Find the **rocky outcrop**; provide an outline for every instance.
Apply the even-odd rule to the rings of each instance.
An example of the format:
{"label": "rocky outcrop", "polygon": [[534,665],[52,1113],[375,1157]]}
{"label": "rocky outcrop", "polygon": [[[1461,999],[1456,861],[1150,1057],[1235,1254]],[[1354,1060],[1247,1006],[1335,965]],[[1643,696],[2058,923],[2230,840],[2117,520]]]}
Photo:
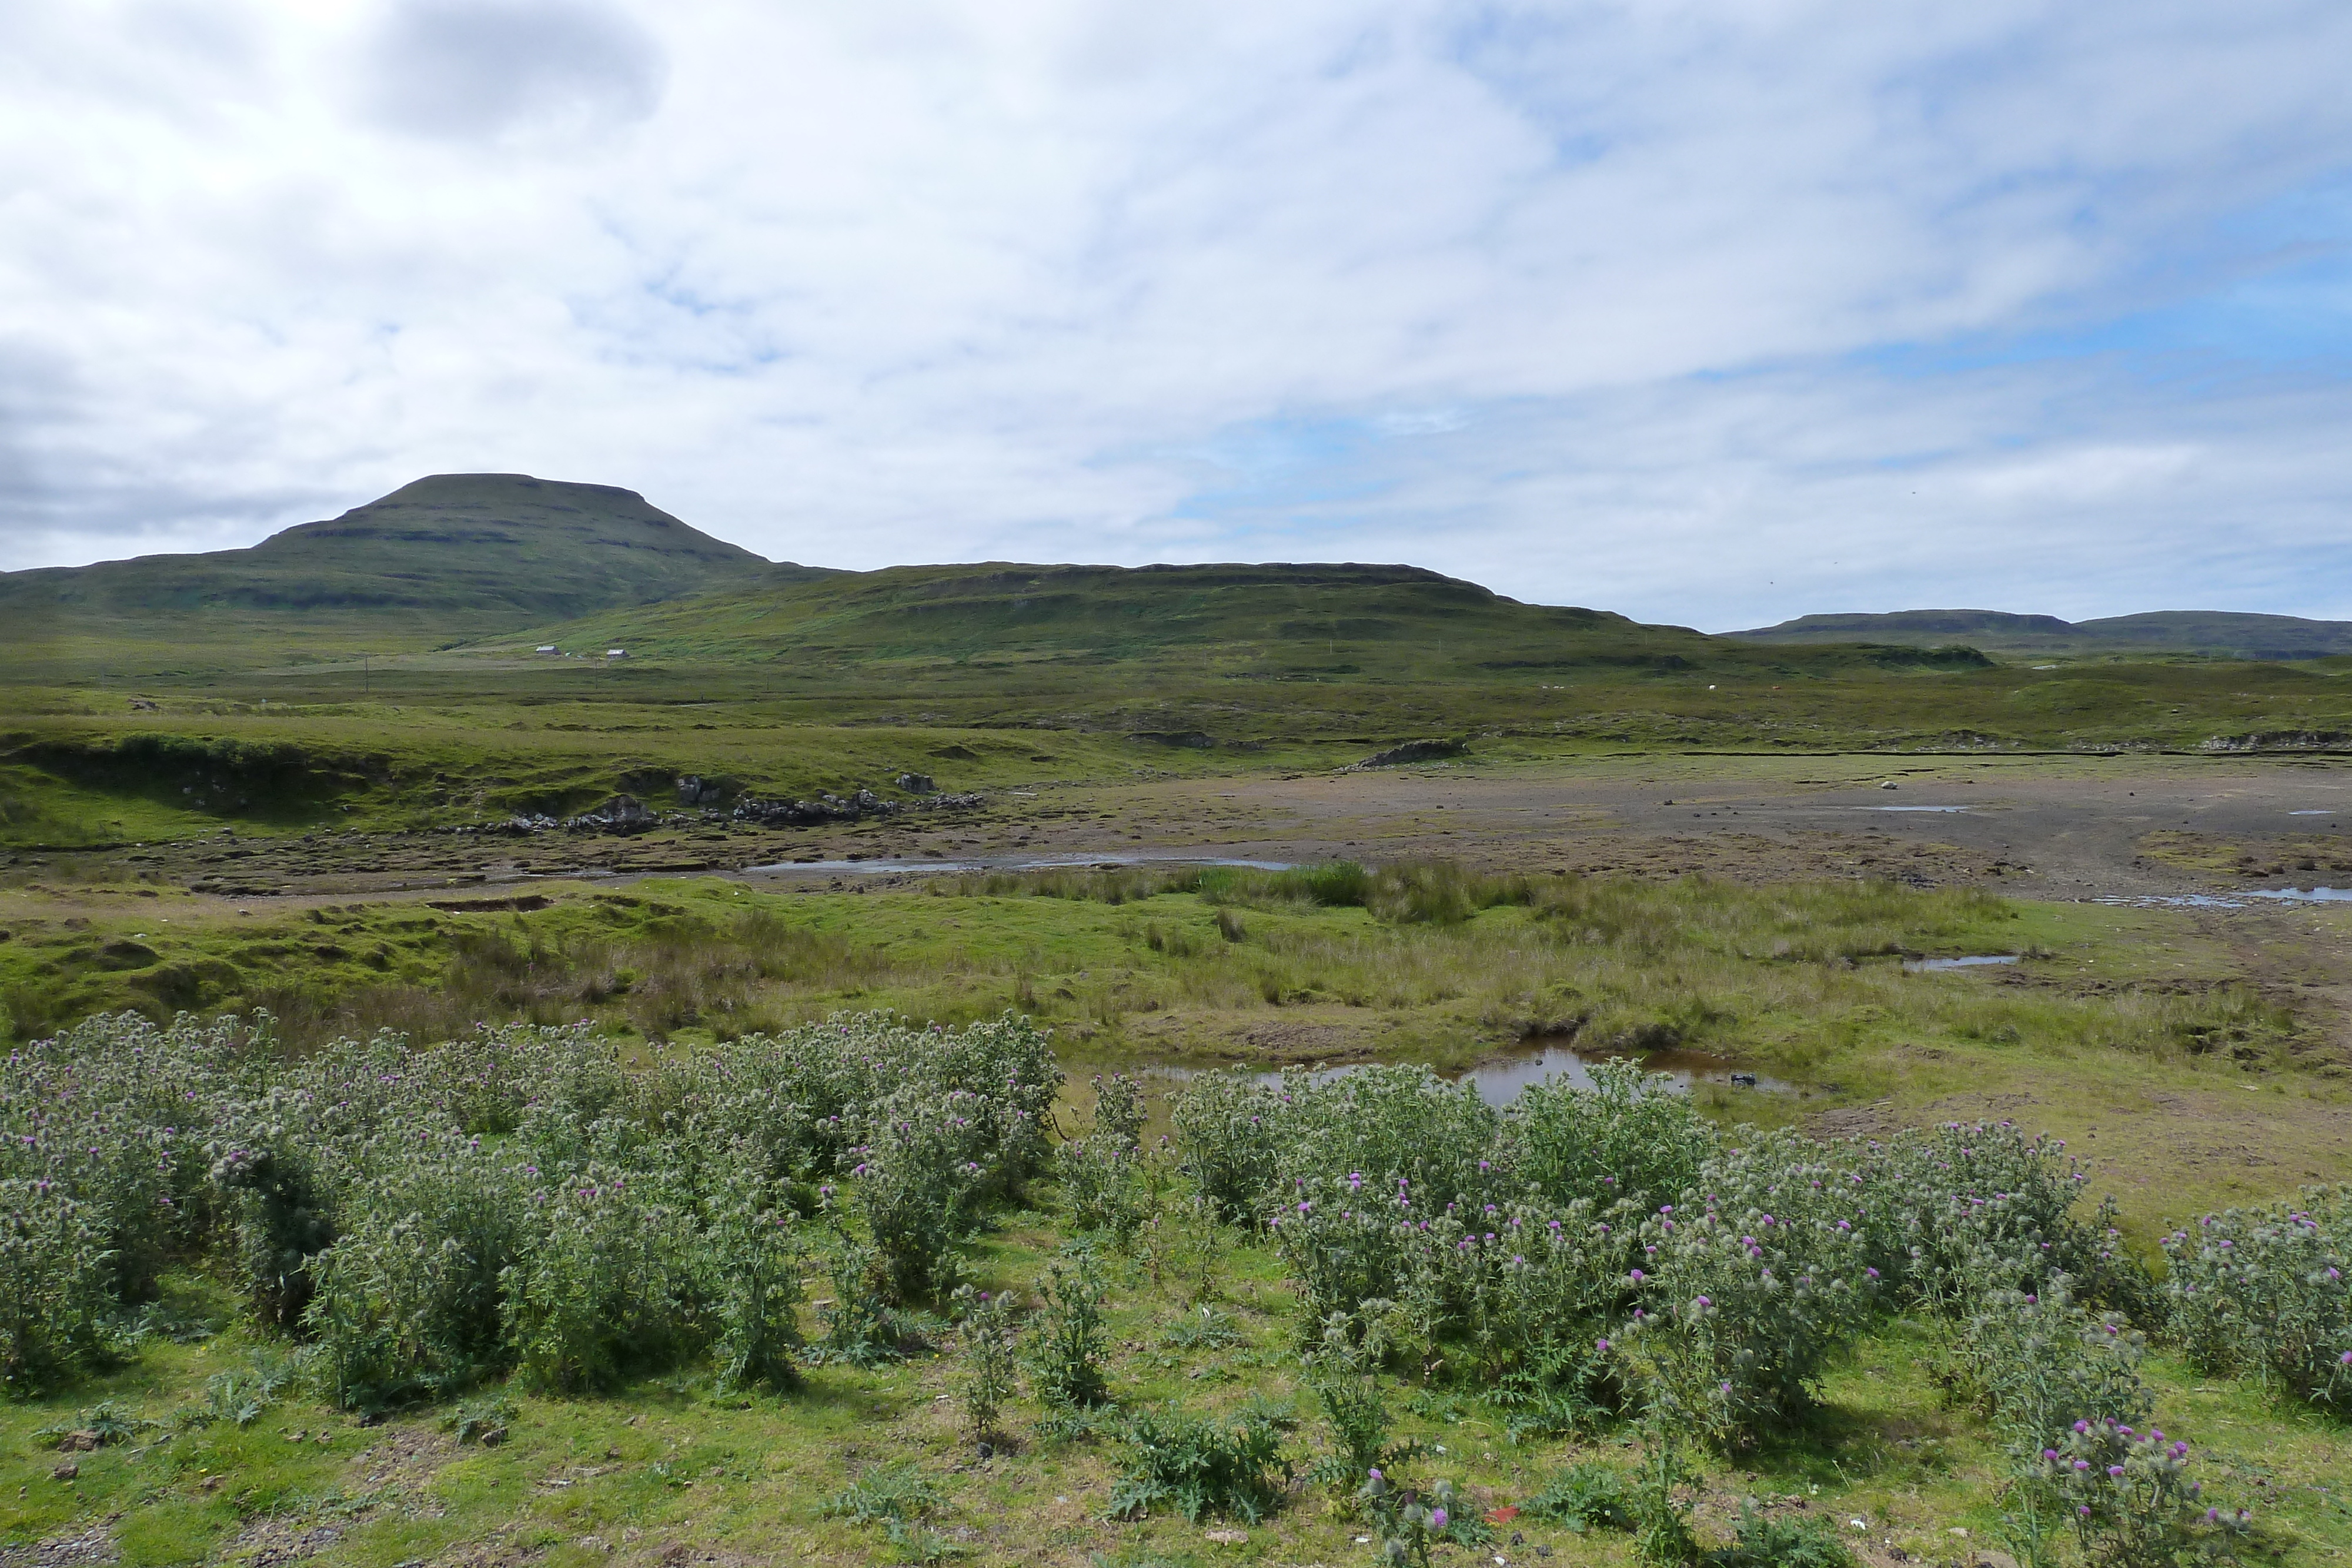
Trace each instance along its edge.
{"label": "rocky outcrop", "polygon": [[871,816],[887,817],[905,810],[950,810],[977,808],[984,802],[982,795],[940,792],[899,804],[883,799],[869,789],[862,789],[847,798],[823,791],[814,800],[770,800],[749,799],[738,803],[731,813],[736,821],[774,825],[804,826],[854,821]]}
{"label": "rocky outcrop", "polygon": [[621,834],[628,834],[646,831],[660,825],[661,817],[631,795],[615,794],[592,810],[565,821],[562,825],[569,830]]}
{"label": "rocky outcrop", "polygon": [[1443,759],[1467,755],[1468,747],[1465,741],[1448,738],[1428,738],[1408,741],[1376,753],[1355,765],[1360,768],[1375,768]]}
{"label": "rocky outcrop", "polygon": [[2231,737],[2213,737],[2202,742],[2201,750],[2219,753],[2284,750],[2305,751],[2337,750],[2352,744],[2352,735],[2340,731],[2290,731],[2257,732]]}

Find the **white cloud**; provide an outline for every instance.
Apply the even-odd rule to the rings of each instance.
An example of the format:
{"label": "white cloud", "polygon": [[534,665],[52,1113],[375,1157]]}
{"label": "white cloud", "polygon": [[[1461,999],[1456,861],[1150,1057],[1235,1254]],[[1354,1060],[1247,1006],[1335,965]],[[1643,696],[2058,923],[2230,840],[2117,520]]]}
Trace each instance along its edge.
{"label": "white cloud", "polygon": [[[2194,599],[2352,615],[2308,566],[2348,494],[2344,365],[2239,366],[2227,333],[2193,366],[2158,353],[2143,323],[2260,282],[2272,316],[2343,310],[2342,222],[2352,12],[2314,0],[1833,5],[1818,0],[1475,5],[1439,0],[1139,8],[1052,0],[633,5],[612,0],[98,3],[0,14],[0,568],[245,540],[436,471],[495,467],[629,485],[691,521],[771,555],[859,567],[927,559],[1391,558],[1450,567],[1517,594],[1722,626],[1817,609],[1942,601],[2094,614]],[[2288,246],[2247,218],[2284,204],[2306,215]]]}
{"label": "white cloud", "polygon": [[361,51],[357,65],[365,102],[385,124],[398,130],[467,142],[520,136],[562,143],[648,117],[659,100],[663,71],[659,47],[625,15],[582,0],[398,0]]}

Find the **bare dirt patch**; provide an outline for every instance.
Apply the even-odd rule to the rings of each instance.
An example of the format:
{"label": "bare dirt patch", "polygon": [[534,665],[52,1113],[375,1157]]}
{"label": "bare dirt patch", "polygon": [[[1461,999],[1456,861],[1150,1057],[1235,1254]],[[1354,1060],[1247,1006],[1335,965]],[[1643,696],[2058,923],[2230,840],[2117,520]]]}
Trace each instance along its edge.
{"label": "bare dirt patch", "polygon": [[56,1536],[35,1543],[0,1548],[0,1568],[99,1568],[119,1562],[120,1552],[111,1531],[111,1521],[89,1526],[74,1534]]}
{"label": "bare dirt patch", "polygon": [[1243,1013],[1174,1011],[1129,1021],[1127,1031],[1130,1040],[1168,1055],[1273,1066],[1319,1061],[1338,1062],[1367,1059],[1376,1053],[1389,1027],[1381,1018],[1255,1018]]}
{"label": "bare dirt patch", "polygon": [[352,1458],[347,1470],[346,1490],[353,1495],[372,1495],[422,1517],[438,1517],[441,1509],[432,1499],[431,1482],[441,1469],[458,1455],[455,1438],[447,1434],[418,1426],[384,1428],[379,1439]]}

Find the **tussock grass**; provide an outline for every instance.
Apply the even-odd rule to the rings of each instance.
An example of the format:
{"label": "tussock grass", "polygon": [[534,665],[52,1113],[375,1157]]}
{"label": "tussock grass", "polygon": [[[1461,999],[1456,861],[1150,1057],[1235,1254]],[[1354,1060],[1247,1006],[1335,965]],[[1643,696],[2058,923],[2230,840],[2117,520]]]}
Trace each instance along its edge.
{"label": "tussock grass", "polygon": [[[566,894],[542,911],[470,915],[391,904],[346,906],[290,917],[163,925],[150,910],[85,929],[27,929],[0,949],[0,998],[20,1040],[101,1010],[271,1010],[294,1046],[391,1027],[423,1041],[465,1033],[477,1020],[551,1023],[593,1019],[650,1040],[771,1030],[856,1004],[960,1023],[1015,1008],[1060,1027],[1065,1042],[1115,1060],[1132,1033],[1151,1032],[1159,1052],[1260,1019],[1302,1015],[1438,1064],[1458,1064],[1528,1035],[1633,1051],[1678,1047],[1713,1051],[1789,1076],[1864,1086],[1888,1071],[1889,1049],[1958,1044],[2056,1056],[2119,1051],[2156,1063],[2202,1058],[2271,1063],[2301,1026],[2286,1008],[2211,963],[2193,979],[2105,964],[2095,984],[2075,959],[2136,954],[2139,936],[2072,911],[1965,890],[1919,891],[1884,882],[1817,883],[1754,889],[1694,876],[1666,884],[1616,878],[1490,876],[1443,862],[1374,868],[1346,862],[1274,873],[1219,866],[935,878],[916,894],[769,894],[711,880],[642,885],[640,893]],[[2038,953],[2009,972],[1907,975],[1904,954]]]}

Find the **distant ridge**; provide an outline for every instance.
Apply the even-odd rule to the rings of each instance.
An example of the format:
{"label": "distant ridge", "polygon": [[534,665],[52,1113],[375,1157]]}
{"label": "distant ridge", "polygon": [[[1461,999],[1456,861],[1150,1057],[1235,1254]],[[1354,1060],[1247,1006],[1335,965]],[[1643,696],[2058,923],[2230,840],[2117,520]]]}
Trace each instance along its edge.
{"label": "distant ridge", "polygon": [[2023,653],[2077,654],[2161,652],[2255,660],[2295,660],[2352,653],[2352,623],[2257,613],[2189,611],[2156,612],[2070,622],[2055,617],[1979,610],[1916,610],[1892,612],[1805,615],[1773,626],[1722,633],[1728,638],[1765,643],[1811,644],[1856,642],[1918,646],[1961,642],[1990,651]]}

